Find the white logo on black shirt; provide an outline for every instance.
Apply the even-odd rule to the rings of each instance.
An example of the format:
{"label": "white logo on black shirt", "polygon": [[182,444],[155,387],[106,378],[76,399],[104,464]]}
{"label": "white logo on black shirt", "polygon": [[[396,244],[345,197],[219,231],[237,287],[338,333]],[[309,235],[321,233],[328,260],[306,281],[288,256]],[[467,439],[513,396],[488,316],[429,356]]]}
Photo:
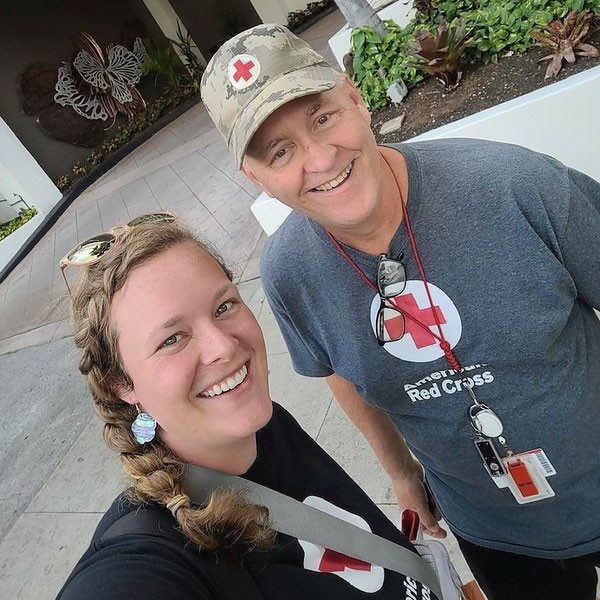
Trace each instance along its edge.
{"label": "white logo on black shirt", "polygon": [[[305,569],[319,572],[332,573],[343,579],[356,588],[364,592],[372,593],[380,590],[384,582],[384,569],[380,567],[313,544],[302,540],[298,541],[304,552],[304,565]],[[303,502],[308,505],[353,524],[364,530],[371,532],[371,528],[365,520],[359,516],[344,510],[321,498],[314,496],[308,496]]]}

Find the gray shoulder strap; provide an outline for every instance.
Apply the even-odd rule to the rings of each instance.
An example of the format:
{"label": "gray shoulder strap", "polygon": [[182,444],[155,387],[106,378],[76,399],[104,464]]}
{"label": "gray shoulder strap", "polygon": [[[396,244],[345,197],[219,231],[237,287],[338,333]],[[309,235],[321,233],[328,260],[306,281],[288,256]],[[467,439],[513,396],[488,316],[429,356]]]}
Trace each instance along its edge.
{"label": "gray shoulder strap", "polygon": [[437,577],[432,567],[417,554],[380,536],[366,531],[343,520],[307,505],[277,491],[233,475],[229,475],[201,467],[189,465],[186,472],[186,490],[194,503],[202,503],[211,491],[221,488],[226,488],[243,490],[251,502],[268,508],[273,528],[278,532],[313,543],[363,561],[380,566],[416,580],[426,586],[441,600],[442,596]]}

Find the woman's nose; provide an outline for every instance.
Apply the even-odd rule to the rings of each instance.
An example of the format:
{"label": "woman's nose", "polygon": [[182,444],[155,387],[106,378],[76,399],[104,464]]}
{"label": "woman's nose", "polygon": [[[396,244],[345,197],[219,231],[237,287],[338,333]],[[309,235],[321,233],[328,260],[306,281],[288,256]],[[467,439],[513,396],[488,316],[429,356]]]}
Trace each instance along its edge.
{"label": "woman's nose", "polygon": [[235,356],[236,350],[239,343],[237,338],[229,332],[224,330],[214,324],[212,325],[203,327],[203,332],[199,339],[199,352],[200,360],[203,364],[208,365],[220,362],[227,362]]}

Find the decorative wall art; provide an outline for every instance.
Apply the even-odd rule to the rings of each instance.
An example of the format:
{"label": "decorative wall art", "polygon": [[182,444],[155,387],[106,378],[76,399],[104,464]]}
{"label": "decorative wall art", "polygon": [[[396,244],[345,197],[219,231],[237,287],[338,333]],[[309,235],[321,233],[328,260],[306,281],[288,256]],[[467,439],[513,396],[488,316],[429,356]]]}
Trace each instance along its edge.
{"label": "decorative wall art", "polygon": [[54,99],[60,105],[70,107],[83,117],[92,120],[115,120],[118,112],[130,118],[141,108],[145,107],[145,101],[135,86],[142,76],[145,51],[141,38],[136,38],[132,52],[122,45],[109,45],[104,52],[91,35],[85,32],[79,32],[76,37],[76,42],[80,50],[75,56],[71,64],[64,62],[58,69],[58,77]]}
{"label": "decorative wall art", "polygon": [[[33,63],[20,75],[19,84],[23,113],[33,116],[37,115],[38,125],[52,138],[82,147],[96,147],[104,141],[107,131],[114,123],[118,114],[122,114],[129,119],[146,106],[145,100],[135,86],[143,75],[143,66],[146,54],[141,37],[127,36],[132,42],[132,51],[123,45],[109,45],[104,51],[90,33],[80,32],[74,38],[77,49],[71,61],[59,65],[40,62]],[[137,27],[133,31],[144,31]]]}

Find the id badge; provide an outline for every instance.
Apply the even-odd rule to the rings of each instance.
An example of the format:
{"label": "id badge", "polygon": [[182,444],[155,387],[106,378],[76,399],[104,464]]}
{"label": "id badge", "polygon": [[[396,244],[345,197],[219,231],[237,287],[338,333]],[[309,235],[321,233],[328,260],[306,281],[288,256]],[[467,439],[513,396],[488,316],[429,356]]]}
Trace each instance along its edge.
{"label": "id badge", "polygon": [[555,492],[547,481],[547,476],[536,454],[532,452],[524,452],[510,457],[506,457],[502,459],[503,464],[507,473],[507,486],[519,504],[524,504],[534,502],[555,496]]}

